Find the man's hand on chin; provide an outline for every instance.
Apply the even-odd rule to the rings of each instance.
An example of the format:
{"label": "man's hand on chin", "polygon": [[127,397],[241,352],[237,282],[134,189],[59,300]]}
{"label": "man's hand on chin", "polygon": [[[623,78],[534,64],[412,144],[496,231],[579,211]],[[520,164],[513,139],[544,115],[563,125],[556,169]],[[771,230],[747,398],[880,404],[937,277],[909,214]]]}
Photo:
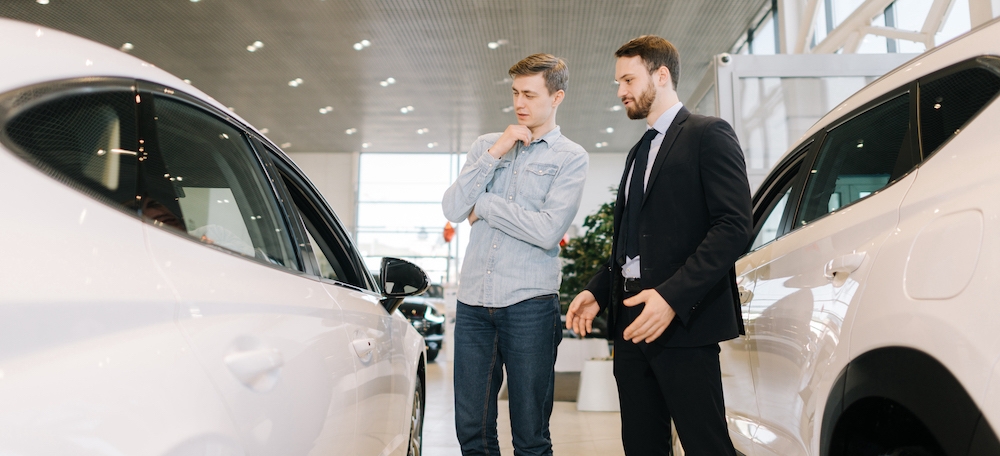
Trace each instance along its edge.
{"label": "man's hand on chin", "polygon": [[642,341],[650,343],[657,339],[664,332],[676,315],[673,309],[655,289],[647,289],[634,296],[623,301],[624,306],[632,307],[645,302],[645,306],[640,314],[623,332],[623,338],[637,344]]}

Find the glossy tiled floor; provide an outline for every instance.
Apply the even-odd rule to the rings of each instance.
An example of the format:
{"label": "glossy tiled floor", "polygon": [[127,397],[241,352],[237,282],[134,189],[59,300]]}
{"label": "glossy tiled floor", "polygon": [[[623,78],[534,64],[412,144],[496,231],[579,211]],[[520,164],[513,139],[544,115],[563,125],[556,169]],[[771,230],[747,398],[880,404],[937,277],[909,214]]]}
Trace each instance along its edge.
{"label": "glossy tiled floor", "polygon": [[[620,438],[620,415],[614,412],[577,412],[575,402],[555,402],[550,424],[554,455],[587,456],[591,455],[610,456],[623,455]],[[423,450],[424,456],[457,456],[461,454],[454,427],[453,388],[451,363],[442,357],[427,366],[427,403],[426,407]],[[513,455],[507,401],[499,401],[498,429],[501,449],[503,456]]]}

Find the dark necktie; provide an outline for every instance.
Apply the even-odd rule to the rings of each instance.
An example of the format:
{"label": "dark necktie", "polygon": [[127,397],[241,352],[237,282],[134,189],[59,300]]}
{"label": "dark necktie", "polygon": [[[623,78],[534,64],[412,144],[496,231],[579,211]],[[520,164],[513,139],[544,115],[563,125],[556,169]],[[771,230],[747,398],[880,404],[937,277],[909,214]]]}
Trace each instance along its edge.
{"label": "dark necktie", "polygon": [[637,145],[637,149],[633,163],[630,183],[626,201],[623,224],[618,244],[619,249],[619,263],[624,264],[626,258],[633,258],[639,255],[639,216],[644,194],[644,187],[645,173],[652,141],[658,132],[654,129],[648,129]]}

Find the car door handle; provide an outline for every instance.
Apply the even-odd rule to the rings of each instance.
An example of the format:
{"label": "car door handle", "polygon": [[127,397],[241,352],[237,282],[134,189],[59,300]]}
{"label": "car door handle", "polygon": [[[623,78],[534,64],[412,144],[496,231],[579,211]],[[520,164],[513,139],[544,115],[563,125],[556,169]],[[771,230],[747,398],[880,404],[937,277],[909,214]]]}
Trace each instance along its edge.
{"label": "car door handle", "polygon": [[358,357],[367,362],[371,359],[372,353],[375,347],[375,339],[370,338],[355,339],[352,344],[355,351]]}
{"label": "car door handle", "polygon": [[280,370],[284,363],[283,356],[276,348],[258,348],[250,350],[236,352],[225,356],[224,361],[230,371],[239,381],[257,392],[265,392],[273,388],[277,381]]}
{"label": "car door handle", "polygon": [[824,276],[829,280],[833,281],[835,285],[839,286],[846,282],[847,277],[859,268],[866,257],[866,252],[857,252],[838,257],[833,259],[826,264],[824,268]]}

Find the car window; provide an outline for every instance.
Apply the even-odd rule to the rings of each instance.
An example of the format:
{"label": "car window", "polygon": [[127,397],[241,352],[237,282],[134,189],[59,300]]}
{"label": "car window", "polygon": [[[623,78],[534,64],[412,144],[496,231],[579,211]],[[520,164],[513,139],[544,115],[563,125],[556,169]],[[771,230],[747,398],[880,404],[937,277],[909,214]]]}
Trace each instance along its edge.
{"label": "car window", "polygon": [[59,179],[117,208],[135,213],[137,160],[137,146],[135,118],[135,97],[131,90],[120,89],[81,93],[69,92],[25,109],[18,113],[5,124],[4,130],[6,138],[22,156]]}
{"label": "car window", "polygon": [[1000,77],[985,68],[969,68],[920,85],[919,119],[922,151],[925,158],[929,156],[954,135],[1000,91]]}
{"label": "car window", "polygon": [[910,123],[909,95],[904,93],[864,112],[829,131],[816,159],[808,177],[798,217],[799,225],[804,225],[822,216],[868,196],[886,186],[892,179],[901,150],[905,145]]}
{"label": "car window", "polygon": [[791,194],[791,186],[790,184],[767,215],[761,225],[755,238],[750,247],[750,251],[753,251],[777,238],[781,229],[781,224],[788,200]]}
{"label": "car window", "polygon": [[157,95],[155,102],[156,157],[163,161],[156,166],[144,164],[144,180],[143,217],[156,225],[177,230],[200,242],[223,248],[261,262],[298,270],[298,261],[271,188],[245,136],[227,122],[184,102]]}
{"label": "car window", "polygon": [[358,269],[357,262],[351,260],[358,255],[352,255],[353,246],[341,233],[334,222],[323,215],[323,205],[315,199],[314,193],[293,173],[279,165],[281,176],[292,200],[293,205],[304,225],[319,268],[319,276],[365,289],[371,289],[366,280],[363,272]]}

